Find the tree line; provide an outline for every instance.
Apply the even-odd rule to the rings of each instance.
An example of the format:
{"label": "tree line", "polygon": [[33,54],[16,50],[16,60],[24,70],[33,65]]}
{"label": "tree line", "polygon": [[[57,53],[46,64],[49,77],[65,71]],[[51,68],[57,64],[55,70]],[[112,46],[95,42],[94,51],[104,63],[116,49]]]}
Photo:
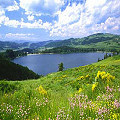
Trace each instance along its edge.
{"label": "tree line", "polygon": [[106,51],[106,48],[76,48],[68,46],[62,46],[60,47],[53,48],[51,49],[47,49],[41,52],[42,53],[52,53],[59,54],[70,53],[74,53],[87,52],[93,52],[100,51],[107,52],[105,51],[110,52],[120,52],[120,51],[118,51],[115,49],[107,49]]}

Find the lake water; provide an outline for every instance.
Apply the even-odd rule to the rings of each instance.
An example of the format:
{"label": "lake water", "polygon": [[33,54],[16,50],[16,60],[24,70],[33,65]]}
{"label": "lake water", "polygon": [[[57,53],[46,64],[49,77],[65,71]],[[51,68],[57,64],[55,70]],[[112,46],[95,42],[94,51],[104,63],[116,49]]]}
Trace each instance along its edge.
{"label": "lake water", "polygon": [[63,62],[64,66],[65,69],[70,68],[81,66],[87,65],[92,63],[97,62],[98,58],[103,59],[105,53],[95,52],[97,53],[81,53],[65,54],[46,54],[34,55],[30,55],[14,59],[13,62],[19,64],[23,66],[26,66],[30,69],[36,73],[38,73],[39,75],[43,74],[41,75],[47,75],[48,73],[57,72],[58,70],[58,64],[62,62]]}

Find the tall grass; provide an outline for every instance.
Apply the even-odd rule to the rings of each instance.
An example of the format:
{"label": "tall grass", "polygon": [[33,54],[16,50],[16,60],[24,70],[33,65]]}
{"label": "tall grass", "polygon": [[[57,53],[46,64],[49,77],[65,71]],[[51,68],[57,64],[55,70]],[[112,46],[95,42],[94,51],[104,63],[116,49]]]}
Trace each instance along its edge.
{"label": "tall grass", "polygon": [[97,120],[101,119],[108,120],[108,119],[112,120],[119,120],[120,116],[120,64],[116,65],[115,60],[119,61],[118,60],[120,58],[114,59],[115,64],[107,65],[102,65],[105,61],[101,61],[101,66],[99,63],[94,65],[89,65],[81,67],[66,70],[66,71],[50,74],[44,77],[37,80],[21,81],[20,82],[14,81],[0,81],[0,118],[2,120],[25,120],[23,119],[32,120],[30,119],[37,120],[92,120]]}

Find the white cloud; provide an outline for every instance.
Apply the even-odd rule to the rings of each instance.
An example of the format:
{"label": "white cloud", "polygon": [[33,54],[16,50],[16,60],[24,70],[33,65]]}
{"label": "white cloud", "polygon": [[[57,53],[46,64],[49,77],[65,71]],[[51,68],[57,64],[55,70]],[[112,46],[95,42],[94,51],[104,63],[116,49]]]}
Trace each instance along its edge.
{"label": "white cloud", "polygon": [[55,21],[55,23],[51,30],[50,31],[50,36],[55,36],[72,37],[81,37],[98,32],[116,32],[118,29],[120,25],[120,19],[118,18],[120,14],[120,9],[119,11],[120,5],[120,4],[119,0],[98,0],[85,0],[87,1],[83,4],[75,4],[71,6],[67,6],[65,10],[61,12],[61,10],[58,14],[58,21]]}
{"label": "white cloud", "polygon": [[5,38],[6,37],[8,38],[13,37],[22,37],[29,36],[33,36],[35,34],[24,34],[20,33],[22,34],[16,33],[17,34],[10,33],[6,34]]}
{"label": "white cloud", "polygon": [[9,11],[12,11],[20,9],[19,8],[18,3],[14,0],[0,0],[0,7]]}
{"label": "white cloud", "polygon": [[[37,20],[35,20],[35,21],[31,23],[32,22],[24,22],[24,20],[25,19],[21,18],[21,21],[15,20],[11,20],[7,17],[5,15],[5,11],[4,10],[0,10],[0,28],[2,24],[9,27],[19,28],[17,27],[24,28],[38,29],[42,29],[41,28],[46,30],[50,30],[52,26],[52,24],[48,22],[44,22],[43,24],[43,21],[41,19]],[[28,19],[32,21],[33,19],[34,21],[34,16],[28,16]]]}
{"label": "white cloud", "polygon": [[35,38],[34,34],[30,34],[16,33],[9,33],[5,35],[5,38],[9,40],[9,39],[16,40],[32,40],[30,39],[34,40],[38,38]]}
{"label": "white cloud", "polygon": [[23,28],[31,28],[32,30],[32,28],[36,29],[40,29],[40,28],[48,30],[52,29],[51,28],[52,24],[48,22],[43,23],[41,19],[37,20],[39,21],[34,20],[36,21],[32,23],[29,23],[21,22],[20,27]]}
{"label": "white cloud", "polygon": [[64,0],[20,0],[20,7],[24,9],[25,9],[25,11],[29,13],[30,12],[33,14],[39,14],[40,13],[45,14],[49,14],[49,15],[53,14],[57,11],[58,11],[60,7],[64,4]]}
{"label": "white cloud", "polygon": [[16,28],[20,25],[20,22],[15,20],[11,20],[7,17],[5,15],[5,10],[2,8],[0,11],[0,27],[3,23],[3,25]]}
{"label": "white cloud", "polygon": [[[38,29],[42,29],[49,30],[50,34],[50,36],[71,37],[81,37],[98,32],[108,32],[117,33],[118,30],[119,32],[120,26],[120,17],[119,19],[120,13],[120,4],[119,0],[82,0],[85,1],[81,4],[82,3],[75,3],[69,4],[66,6],[64,6],[64,9],[59,9],[65,4],[65,0],[20,0],[20,7],[24,9],[27,16],[28,21],[24,21],[27,19],[25,18],[21,18],[21,20],[13,20],[5,16],[5,10],[9,11],[18,10],[19,8],[18,3],[14,0],[4,0],[6,1],[0,0],[0,27],[3,23],[3,25],[16,28],[25,28]],[[35,18],[40,18],[41,14],[48,15],[55,15],[59,18],[55,21],[49,22],[45,22],[40,19],[35,20]]]}
{"label": "white cloud", "polygon": [[5,12],[0,6],[0,16],[4,15],[5,13]]}
{"label": "white cloud", "polygon": [[43,23],[42,29],[43,28],[47,30],[50,30],[52,26],[52,24],[48,22],[47,22]]}
{"label": "white cloud", "polygon": [[56,26],[69,24],[73,22],[75,22],[79,19],[82,7],[82,5],[78,4],[79,5],[73,4],[71,7],[69,4],[63,12],[60,11],[62,10],[58,11],[57,15],[58,13],[58,21],[56,25]]}
{"label": "white cloud", "polygon": [[32,15],[30,15],[27,17],[29,21],[33,21],[34,20],[34,16]]}
{"label": "white cloud", "polygon": [[119,30],[120,28],[119,26],[116,26],[111,29],[115,30]]}
{"label": "white cloud", "polygon": [[5,14],[6,10],[11,11],[17,10],[20,8],[17,6],[17,2],[15,1],[6,0],[4,1],[0,0],[0,27],[1,25],[1,24],[11,27],[17,27],[19,23],[15,20],[9,20],[8,16],[7,18]]}
{"label": "white cloud", "polygon": [[20,24],[20,22],[16,20],[9,20],[9,18],[7,16],[4,22],[4,24],[5,26],[17,28]]}
{"label": "white cloud", "polygon": [[120,17],[117,18],[113,17],[109,17],[105,22],[100,24],[95,24],[91,29],[93,30],[91,31],[102,32],[104,31],[105,32],[113,32],[117,30],[119,30],[120,25],[119,20],[120,22]]}
{"label": "white cloud", "polygon": [[14,0],[14,5],[10,6],[9,6],[6,8],[8,11],[12,11],[19,10],[19,7],[17,2],[15,1]]}
{"label": "white cloud", "polygon": [[2,23],[3,25],[3,21],[4,22],[6,18],[4,9],[0,7],[0,27]]}

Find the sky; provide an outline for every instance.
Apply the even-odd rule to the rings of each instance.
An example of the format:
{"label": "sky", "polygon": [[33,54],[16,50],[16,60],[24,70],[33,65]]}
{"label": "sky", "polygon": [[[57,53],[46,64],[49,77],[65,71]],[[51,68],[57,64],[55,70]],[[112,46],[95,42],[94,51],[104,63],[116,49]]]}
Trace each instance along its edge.
{"label": "sky", "polygon": [[61,40],[71,38],[79,38],[87,36],[92,34],[99,33],[106,33],[119,34],[120,36],[120,0],[0,0],[0,41],[20,41],[24,40],[33,41],[38,41],[57,40]]}

